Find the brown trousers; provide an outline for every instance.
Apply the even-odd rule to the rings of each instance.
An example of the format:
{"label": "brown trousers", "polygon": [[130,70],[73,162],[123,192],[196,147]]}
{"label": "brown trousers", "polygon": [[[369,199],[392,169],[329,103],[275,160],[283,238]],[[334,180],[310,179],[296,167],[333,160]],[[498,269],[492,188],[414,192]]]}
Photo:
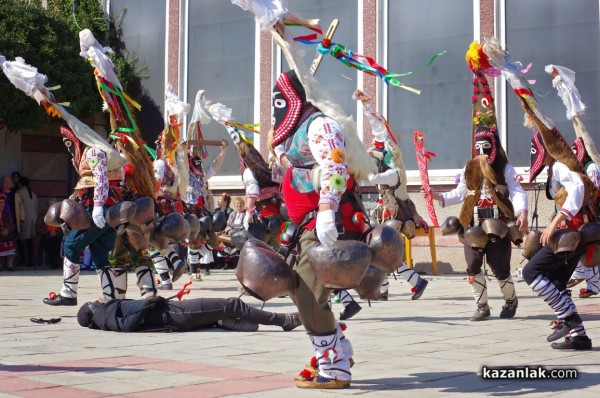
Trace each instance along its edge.
{"label": "brown trousers", "polygon": [[325,288],[308,261],[308,250],[318,242],[315,232],[307,230],[303,232],[298,245],[298,260],[294,268],[299,276],[299,285],[290,295],[298,309],[303,325],[308,333],[315,335],[330,335],[336,333],[336,321],[329,303],[329,298],[333,289]]}
{"label": "brown trousers", "polygon": [[495,277],[499,280],[505,280],[510,276],[511,242],[509,236],[493,243],[489,242],[483,251],[476,250],[466,245],[464,247],[464,252],[467,265],[467,271],[468,275],[473,276],[480,274],[485,254],[486,260],[490,267]]}

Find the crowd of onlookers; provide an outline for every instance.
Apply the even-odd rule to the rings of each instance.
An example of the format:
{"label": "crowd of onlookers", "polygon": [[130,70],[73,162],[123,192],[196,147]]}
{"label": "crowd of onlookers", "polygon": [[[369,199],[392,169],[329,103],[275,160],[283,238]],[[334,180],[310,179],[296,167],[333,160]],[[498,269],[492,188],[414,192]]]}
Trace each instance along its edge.
{"label": "crowd of onlookers", "polygon": [[31,188],[29,178],[22,176],[18,172],[14,172],[9,176],[2,176],[0,192],[0,270],[14,271],[17,266],[33,267],[42,266],[55,269],[61,268],[62,261],[60,256],[62,237],[62,229],[48,226],[44,222],[44,218],[47,208],[57,201],[49,198],[47,207],[43,209],[38,209],[38,198]]}

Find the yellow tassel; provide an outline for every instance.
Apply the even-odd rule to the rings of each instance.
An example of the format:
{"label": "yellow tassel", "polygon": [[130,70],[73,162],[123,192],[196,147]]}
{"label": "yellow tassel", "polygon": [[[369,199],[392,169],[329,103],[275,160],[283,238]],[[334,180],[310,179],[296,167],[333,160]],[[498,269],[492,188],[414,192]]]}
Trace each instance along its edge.
{"label": "yellow tassel", "polygon": [[481,46],[475,41],[473,41],[470,45],[465,57],[467,63],[471,68],[475,70],[480,68],[479,59],[479,55],[478,53],[481,48]]}

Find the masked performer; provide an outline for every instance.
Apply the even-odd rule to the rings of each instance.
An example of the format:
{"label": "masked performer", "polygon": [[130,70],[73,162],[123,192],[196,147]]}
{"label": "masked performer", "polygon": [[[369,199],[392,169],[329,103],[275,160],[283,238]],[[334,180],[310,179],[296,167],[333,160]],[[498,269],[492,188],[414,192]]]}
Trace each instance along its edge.
{"label": "masked performer", "polygon": [[[358,90],[354,97],[362,102],[365,114],[371,125],[374,140],[369,152],[377,166],[377,173],[369,175],[369,182],[377,185],[381,197],[373,215],[380,224],[389,219],[394,219],[402,222],[402,232],[407,239],[412,239],[415,235],[415,228],[423,228],[426,232],[429,228],[427,222],[416,212],[416,207],[408,195],[406,188],[406,172],[401,151],[391,132],[387,127],[383,116],[371,109],[370,99]],[[404,263],[396,271],[409,282],[413,288],[412,301],[420,298],[429,282],[422,278]],[[387,299],[389,283],[387,277],[382,287],[382,299]]]}
{"label": "masked performer", "polygon": [[585,224],[589,216],[586,209],[594,190],[592,182],[582,171],[578,162],[564,139],[551,120],[543,112],[516,62],[510,60],[510,56],[500,45],[496,39],[489,39],[483,46],[483,50],[493,62],[493,66],[500,69],[503,75],[512,86],[520,101],[526,116],[525,124],[534,132],[531,151],[530,181],[534,180],[545,167],[549,166],[548,180],[546,190],[547,196],[554,199],[557,207],[557,213],[541,235],[540,242],[543,246],[530,260],[523,269],[523,278],[536,294],[542,298],[554,311],[558,319],[553,332],[546,339],[551,342],[567,336],[564,342],[551,344],[553,349],[591,349],[591,341],[587,335],[581,318],[571,297],[565,293],[567,283],[581,257],[587,251],[587,244],[581,243],[576,232],[568,230],[555,234],[556,229],[567,227],[572,230]]}
{"label": "masked performer", "polygon": [[[514,283],[510,274],[511,240],[505,224],[517,217],[516,223],[521,231],[527,230],[527,196],[519,182],[519,178],[514,168],[509,162],[498,135],[493,98],[484,72],[490,63],[478,43],[474,42],[467,53],[467,61],[474,74],[473,83],[473,159],[468,162],[460,176],[460,182],[454,190],[444,193],[431,192],[433,197],[443,207],[463,202],[459,218],[460,223],[465,229],[465,242],[464,251],[467,264],[468,280],[478,308],[471,317],[471,321],[481,321],[490,316],[486,278],[482,270],[484,256],[500,286],[505,302],[500,313],[500,318],[514,318],[518,304]],[[488,240],[489,235],[496,232],[500,235]],[[504,230],[504,237],[499,233]]]}
{"label": "masked performer", "polygon": [[[592,181],[596,190],[600,189],[600,169],[597,162],[600,161],[594,140],[580,118],[584,113],[586,108],[580,97],[579,91],[575,85],[575,72],[565,67],[554,65],[547,65],[545,69],[553,78],[552,84],[557,90],[567,110],[566,114],[567,118],[572,121],[577,137],[571,147],[584,172]],[[587,267],[581,260],[567,285],[570,289],[585,280],[587,287],[580,289],[579,298],[587,298],[600,293],[600,276],[598,263]],[[596,196],[592,204],[592,208],[597,217],[600,210],[600,197]],[[589,252],[583,258],[592,257],[593,252]],[[594,155],[595,161],[591,158],[590,153]],[[592,149],[587,149],[586,144]]]}
{"label": "masked performer", "polygon": [[64,119],[71,128],[61,128],[65,144],[73,157],[73,164],[81,176],[72,196],[75,200],[64,201],[57,212],[65,223],[62,225],[70,229],[66,235],[64,247],[65,255],[63,269],[63,285],[59,294],[54,298],[44,298],[44,303],[55,306],[77,306],[77,295],[80,267],[80,254],[88,245],[94,261],[102,270],[109,266],[109,252],[114,248],[116,232],[105,223],[104,213],[107,206],[119,200],[117,189],[122,181],[121,167],[126,163],[110,145],[87,126],[71,115],[60,105],[44,85],[48,78],[19,58],[12,62],[6,61],[1,57],[3,71],[12,83],[43,106],[48,114]]}
{"label": "masked performer", "polygon": [[271,169],[260,153],[254,146],[254,134],[250,126],[232,122],[231,109],[220,103],[210,104],[206,107],[215,120],[225,126],[230,137],[238,150],[245,193],[245,204],[246,210],[243,221],[243,227],[249,233],[232,236],[232,240],[239,250],[244,239],[251,236],[264,241],[276,250],[280,247],[276,236],[280,231],[281,219],[279,209],[281,202],[279,194],[279,184],[273,180]]}
{"label": "masked performer", "polygon": [[[204,169],[202,163],[205,152],[204,146],[199,150],[195,146],[190,147],[189,168],[189,183],[183,199],[188,211],[199,218],[210,217],[209,202],[208,180],[218,172],[225,158],[227,142],[223,140],[221,150],[209,168]],[[210,275],[209,265],[214,262],[212,249],[218,245],[215,233],[211,230],[200,233],[194,238],[189,240],[188,257],[192,280],[201,280],[200,269],[204,264],[203,274]],[[210,116],[203,111],[205,100],[203,95],[204,91],[200,89],[196,96],[192,118],[188,130],[188,139],[202,139],[200,124],[210,122]]]}
{"label": "masked performer", "polygon": [[[102,47],[89,30],[85,29],[79,33],[81,50],[80,55],[90,62],[93,67],[98,90],[104,104],[103,108],[109,112],[111,130],[109,136],[114,146],[127,163],[123,170],[123,188],[121,192],[122,200],[148,199],[134,208],[136,212],[130,212],[124,203],[111,209],[107,216],[107,221],[118,230],[114,250],[111,254],[111,266],[100,269],[99,274],[105,300],[116,298],[124,298],[127,290],[127,268],[132,265],[136,274],[136,283],[139,288],[142,298],[146,299],[156,296],[156,288],[149,258],[146,253],[148,233],[146,224],[139,225],[131,220],[138,219],[142,216],[152,219],[155,182],[152,171],[151,151],[143,141],[133,113],[135,108],[139,110],[140,106],[125,93],[117,76],[115,66],[107,55],[110,49]],[[117,192],[112,187],[110,192]]]}
{"label": "masked performer", "polygon": [[[189,175],[189,165],[187,153],[187,143],[182,140],[180,129],[184,117],[189,111],[189,105],[179,99],[172,86],[168,84],[165,104],[166,108],[167,118],[165,129],[161,134],[157,143],[157,158],[154,162],[154,174],[157,184],[157,200],[159,207],[159,214],[163,217],[172,213],[183,214],[184,210],[182,196],[187,190]],[[161,280],[160,289],[165,290],[172,290],[172,282],[177,281],[186,271],[185,265],[171,243],[154,239],[150,242],[154,246],[150,253],[155,269]]]}

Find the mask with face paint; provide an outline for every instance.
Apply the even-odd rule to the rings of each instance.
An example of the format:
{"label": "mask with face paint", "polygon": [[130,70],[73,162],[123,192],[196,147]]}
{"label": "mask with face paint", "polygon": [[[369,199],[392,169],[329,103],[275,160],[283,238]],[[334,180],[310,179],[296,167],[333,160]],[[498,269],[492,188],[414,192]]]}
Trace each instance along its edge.
{"label": "mask with face paint", "polygon": [[74,165],[78,166],[82,156],[81,149],[81,145],[79,140],[72,131],[68,127],[60,126],[60,132],[63,138],[63,142],[72,158]]}
{"label": "mask with face paint", "polygon": [[591,161],[591,159],[588,154],[584,144],[583,139],[580,137],[574,140],[571,148],[578,162],[583,166],[590,161]]}
{"label": "mask with face paint", "polygon": [[476,133],[474,137],[473,156],[475,157],[484,154],[488,156],[487,160],[489,164],[492,164],[496,158],[497,150],[497,138],[495,134],[489,131],[481,131]]}
{"label": "mask with face paint", "polygon": [[203,175],[204,173],[203,174],[202,160],[200,156],[194,156],[190,158],[189,159],[189,166],[191,171],[197,175]]}
{"label": "mask with face paint", "polygon": [[530,163],[530,182],[533,182],[537,176],[541,173],[545,166],[544,162],[547,152],[540,133],[536,132],[532,138],[531,142]]}
{"label": "mask with face paint", "polygon": [[303,87],[294,70],[282,73],[278,78],[272,92],[272,106],[273,126],[274,132],[272,145],[277,146],[293,133],[296,128],[301,116],[303,107],[306,103],[306,95]]}

